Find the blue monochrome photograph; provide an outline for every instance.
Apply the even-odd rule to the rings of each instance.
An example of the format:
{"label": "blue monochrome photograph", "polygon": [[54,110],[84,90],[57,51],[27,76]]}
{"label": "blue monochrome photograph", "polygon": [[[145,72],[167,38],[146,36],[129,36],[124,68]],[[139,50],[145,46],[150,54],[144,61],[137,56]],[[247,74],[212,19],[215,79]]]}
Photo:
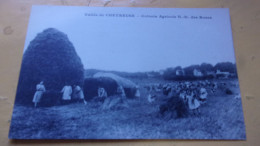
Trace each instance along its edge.
{"label": "blue monochrome photograph", "polygon": [[119,8],[59,6],[32,6],[31,14],[23,54],[9,134],[9,139],[174,139],[221,140],[246,140],[246,135],[239,83],[233,44],[229,10],[224,8]]}

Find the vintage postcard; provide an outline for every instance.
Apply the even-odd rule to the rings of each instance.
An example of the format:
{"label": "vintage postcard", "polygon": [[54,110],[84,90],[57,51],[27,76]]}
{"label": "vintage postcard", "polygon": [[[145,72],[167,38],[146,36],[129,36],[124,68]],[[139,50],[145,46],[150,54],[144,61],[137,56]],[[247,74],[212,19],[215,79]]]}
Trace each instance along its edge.
{"label": "vintage postcard", "polygon": [[53,6],[33,6],[31,13],[24,51],[9,135],[9,139],[206,139],[245,140],[246,136],[242,105],[232,38],[230,18],[228,9],[216,8],[187,9],[183,8],[120,8]]}

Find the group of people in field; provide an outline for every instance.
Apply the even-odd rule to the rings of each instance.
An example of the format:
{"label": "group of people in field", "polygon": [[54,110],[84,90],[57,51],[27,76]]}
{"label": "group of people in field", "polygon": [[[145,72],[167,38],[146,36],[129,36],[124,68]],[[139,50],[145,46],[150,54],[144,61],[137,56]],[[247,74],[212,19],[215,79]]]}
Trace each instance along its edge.
{"label": "group of people in field", "polygon": [[174,83],[158,84],[151,85],[146,88],[149,92],[149,93],[147,97],[148,102],[153,102],[156,98],[157,95],[153,93],[163,92],[162,93],[170,98],[178,98],[182,100],[185,105],[185,107],[189,109],[193,115],[200,115],[200,109],[199,111],[200,106],[206,103],[207,101],[208,96],[208,92],[215,93],[218,87],[216,82],[211,82],[207,80],[203,81],[199,81],[193,82],[191,81]]}
{"label": "group of people in field", "polygon": [[[80,101],[82,101],[86,106],[87,102],[84,97],[84,94],[80,86],[76,85],[73,85],[73,87],[69,85],[65,85],[60,92],[62,93],[62,97],[61,98],[62,104],[66,104],[72,102],[70,101],[74,99]],[[34,107],[37,107],[37,104],[40,102],[43,95],[46,91],[46,89],[42,80],[40,83],[36,85],[36,91],[33,97],[33,98],[32,102],[34,103]]]}
{"label": "group of people in field", "polygon": [[[106,88],[100,87],[99,87],[97,92],[98,94],[99,95],[96,97],[100,98],[104,98],[108,97],[108,95],[105,89]],[[116,94],[124,98],[126,97],[125,91],[124,90],[122,86],[118,86],[117,89]]]}
{"label": "group of people in field", "polygon": [[171,96],[175,94],[179,98],[184,102],[194,115],[199,115],[200,113],[199,107],[207,102],[208,93],[206,89],[207,84],[206,86],[205,82],[188,82],[184,83],[178,83],[178,85],[176,87],[171,90],[170,95]]}
{"label": "group of people in field", "polygon": [[[150,84],[144,87],[148,90],[147,99],[149,103],[154,102],[159,93],[163,93],[165,95],[169,98],[179,98],[176,100],[180,101],[181,100],[186,109],[188,109],[194,115],[200,115],[200,110],[201,105],[207,103],[208,96],[208,92],[211,92],[213,95],[217,90],[219,85],[215,82],[206,80],[204,81],[197,81],[191,82],[193,81],[180,82],[160,84]],[[84,97],[84,94],[80,86],[76,85],[71,86],[69,85],[65,85],[60,92],[62,93],[61,102],[64,104],[70,103],[71,100],[75,100],[81,101],[85,104],[88,104]],[[33,102],[35,107],[37,107],[37,104],[40,102],[43,95],[46,91],[43,80],[40,83],[36,85],[36,91],[33,98],[32,102]],[[104,87],[99,87],[97,90],[97,97],[100,99],[105,99],[108,95]],[[117,95],[125,99],[126,95],[123,87],[118,85],[117,90]],[[135,97],[141,97],[140,92],[141,91],[137,90]]]}
{"label": "group of people in field", "polygon": [[[102,87],[98,87],[97,92],[97,97],[93,100],[100,101],[105,101],[103,100],[109,96],[106,90],[104,90],[106,89]],[[122,99],[126,99],[126,95],[123,87],[119,85],[117,88],[115,95],[116,95],[122,98]]]}
{"label": "group of people in field", "polygon": [[[62,95],[61,100],[62,104],[67,104],[71,102],[71,100],[75,100],[82,101],[86,106],[87,102],[84,97],[84,94],[80,86],[76,85],[73,85],[73,87],[69,85],[65,85],[60,92],[62,93]],[[33,97],[32,103],[33,102],[35,107],[37,107],[37,104],[40,102],[43,95],[46,91],[46,89],[42,80],[40,83],[36,85],[36,91]],[[108,97],[107,91],[102,87],[98,87],[97,92],[97,98],[104,98]],[[125,99],[126,97],[125,91],[124,90],[122,86],[118,86],[117,91],[117,95]]]}

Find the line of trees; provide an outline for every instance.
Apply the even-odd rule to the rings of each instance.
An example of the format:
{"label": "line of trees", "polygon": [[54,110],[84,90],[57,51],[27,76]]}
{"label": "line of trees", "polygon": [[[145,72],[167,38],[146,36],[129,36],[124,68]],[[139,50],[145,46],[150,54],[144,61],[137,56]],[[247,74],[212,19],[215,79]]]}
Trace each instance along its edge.
{"label": "line of trees", "polygon": [[[178,66],[174,68],[168,68],[164,71],[163,76],[164,79],[167,80],[186,80],[205,79],[211,79],[219,76],[215,74],[218,71],[223,72],[227,72],[231,75],[228,77],[231,77],[236,78],[237,76],[236,64],[235,63],[227,62],[220,62],[222,63],[218,63],[214,66],[211,64],[207,63],[203,63],[200,65],[193,65],[183,68],[180,66]],[[201,75],[195,76],[194,74],[194,70],[196,70],[201,73]]]}

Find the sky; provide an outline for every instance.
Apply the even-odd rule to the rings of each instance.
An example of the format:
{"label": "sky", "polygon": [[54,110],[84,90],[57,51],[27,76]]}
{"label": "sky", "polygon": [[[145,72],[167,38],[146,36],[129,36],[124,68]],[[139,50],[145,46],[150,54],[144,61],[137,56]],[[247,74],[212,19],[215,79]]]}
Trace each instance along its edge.
{"label": "sky", "polygon": [[[219,62],[235,62],[229,11],[228,9],[180,9],[173,9],[169,8],[165,9],[155,8],[117,8],[87,7],[36,6],[33,6],[30,18],[24,50],[26,50],[31,40],[33,40],[37,34],[48,28],[55,28],[67,34],[69,39],[73,44],[78,54],[81,59],[85,69],[96,69],[131,72],[156,71],[170,67],[180,66],[184,67],[195,64],[200,64],[204,62],[210,63],[214,65]],[[107,17],[106,14],[128,14],[136,16],[134,17]],[[84,14],[104,14],[104,16],[87,16]],[[162,16],[175,16],[178,18],[159,18],[160,14]],[[200,16],[207,17],[211,17],[211,19],[199,19]],[[149,16],[157,16],[157,18],[146,17]],[[191,16],[197,17],[197,19],[191,19]],[[188,16],[188,18],[183,18],[183,16]]]}

